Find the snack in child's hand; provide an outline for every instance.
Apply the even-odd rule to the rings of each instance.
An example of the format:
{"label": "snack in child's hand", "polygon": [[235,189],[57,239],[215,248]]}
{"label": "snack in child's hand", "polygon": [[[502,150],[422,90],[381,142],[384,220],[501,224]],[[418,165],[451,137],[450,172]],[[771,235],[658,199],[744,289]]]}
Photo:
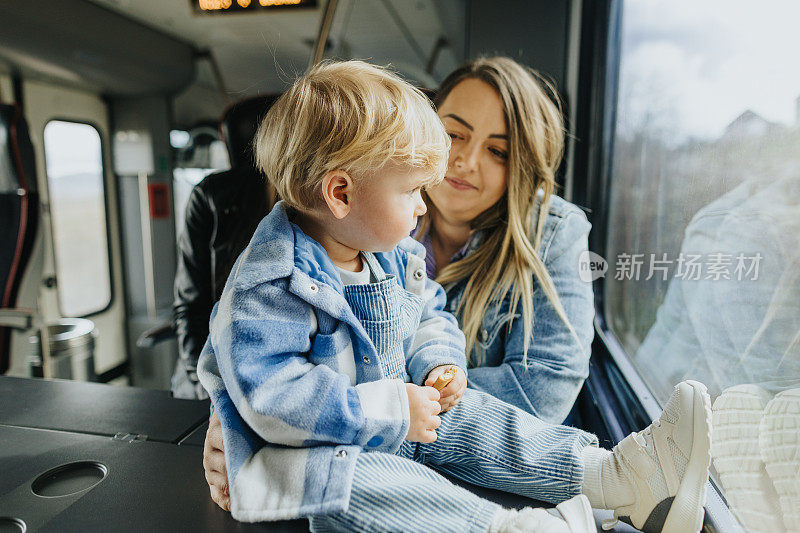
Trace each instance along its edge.
{"label": "snack in child's hand", "polygon": [[456,366],[451,366],[442,374],[441,374],[432,386],[439,391],[446,387],[455,377],[458,369]]}

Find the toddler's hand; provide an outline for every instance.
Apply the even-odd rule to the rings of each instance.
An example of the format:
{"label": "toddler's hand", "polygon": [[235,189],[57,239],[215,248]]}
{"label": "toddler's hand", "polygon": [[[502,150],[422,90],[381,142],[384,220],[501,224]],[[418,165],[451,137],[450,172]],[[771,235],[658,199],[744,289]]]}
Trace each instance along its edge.
{"label": "toddler's hand", "polygon": [[[466,374],[460,368],[456,367],[456,375],[450,383],[440,391],[440,397],[439,402],[441,406],[441,412],[445,412],[459,403],[464,394],[467,384]],[[454,365],[444,365],[435,368],[430,372],[425,382],[425,386],[432,386],[441,374]]]}
{"label": "toddler's hand", "polygon": [[437,400],[439,399],[439,392],[431,387],[421,387],[411,383],[406,383],[406,387],[408,398],[411,424],[405,440],[413,442],[431,443],[435,441],[437,437],[435,430],[441,423],[441,419],[437,416],[441,409],[440,405]]}

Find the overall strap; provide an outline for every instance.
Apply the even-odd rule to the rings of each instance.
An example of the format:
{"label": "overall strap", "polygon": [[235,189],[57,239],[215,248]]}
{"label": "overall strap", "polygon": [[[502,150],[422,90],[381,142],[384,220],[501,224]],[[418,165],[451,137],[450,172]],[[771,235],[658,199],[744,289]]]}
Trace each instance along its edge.
{"label": "overall strap", "polygon": [[378,283],[386,279],[386,275],[378,260],[372,252],[362,252],[362,255],[366,261],[369,268],[372,274],[375,278]]}

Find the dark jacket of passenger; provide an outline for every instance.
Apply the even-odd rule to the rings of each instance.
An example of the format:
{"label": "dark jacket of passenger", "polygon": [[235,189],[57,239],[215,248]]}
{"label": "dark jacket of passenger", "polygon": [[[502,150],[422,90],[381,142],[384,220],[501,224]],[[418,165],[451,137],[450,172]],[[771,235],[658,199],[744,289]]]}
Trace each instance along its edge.
{"label": "dark jacket of passenger", "polygon": [[197,361],[209,332],[209,318],[213,305],[219,298],[234,262],[250,240],[259,222],[270,211],[266,181],[252,169],[244,166],[209,175],[193,188],[186,209],[184,230],[178,241],[179,255],[174,289],[175,297],[173,308],[180,362],[192,382],[197,383],[196,371]]}

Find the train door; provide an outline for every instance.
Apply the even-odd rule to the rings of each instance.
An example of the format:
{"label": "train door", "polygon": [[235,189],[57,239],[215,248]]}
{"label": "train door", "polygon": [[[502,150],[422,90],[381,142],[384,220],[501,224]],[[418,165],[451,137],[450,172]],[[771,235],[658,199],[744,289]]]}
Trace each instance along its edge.
{"label": "train door", "polygon": [[96,335],[95,370],[99,375],[126,361],[124,284],[122,270],[117,192],[110,161],[110,133],[108,104],[96,94],[35,81],[24,81],[23,86],[23,104],[36,154],[38,181],[42,204],[41,242],[42,268],[38,289],[39,311],[48,322],[69,317],[85,317],[94,322]]}

